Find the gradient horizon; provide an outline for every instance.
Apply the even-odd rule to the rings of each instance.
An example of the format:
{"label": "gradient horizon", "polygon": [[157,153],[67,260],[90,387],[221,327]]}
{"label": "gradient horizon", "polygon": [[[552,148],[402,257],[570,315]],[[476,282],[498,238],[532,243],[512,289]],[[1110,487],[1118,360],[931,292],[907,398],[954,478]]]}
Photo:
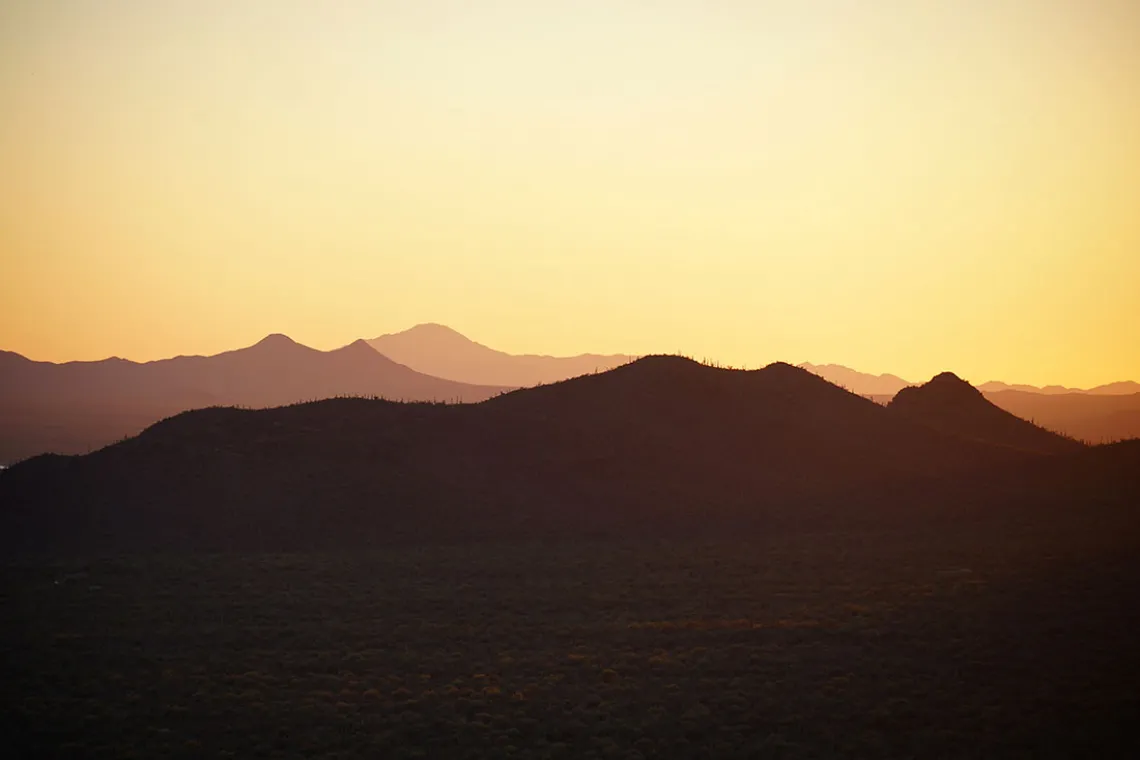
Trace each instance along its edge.
{"label": "gradient horizon", "polygon": [[613,3],[431,0],[414,3],[190,2],[0,0],[0,348],[51,361],[121,356],[139,360],[234,349],[279,331],[316,348],[331,348],[426,322],[440,322],[500,351],[554,354],[678,352],[753,367],[775,361],[832,363],[919,380],[947,369],[971,379],[1087,387],[1140,375],[1140,6],[1125,0],[715,2]]}

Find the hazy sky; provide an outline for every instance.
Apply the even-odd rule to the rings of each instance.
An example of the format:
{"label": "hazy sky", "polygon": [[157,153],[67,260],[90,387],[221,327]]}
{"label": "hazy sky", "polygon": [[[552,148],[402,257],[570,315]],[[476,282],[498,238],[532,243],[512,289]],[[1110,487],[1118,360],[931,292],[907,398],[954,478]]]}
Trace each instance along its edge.
{"label": "hazy sky", "polygon": [[426,321],[443,322],[505,351],[678,351],[755,367],[773,360],[831,362],[920,380],[948,368],[970,379],[1086,385],[1140,376],[1140,3],[1135,0],[719,0],[602,1],[0,0],[0,347],[47,360],[210,353],[248,344],[273,331],[325,349]]}

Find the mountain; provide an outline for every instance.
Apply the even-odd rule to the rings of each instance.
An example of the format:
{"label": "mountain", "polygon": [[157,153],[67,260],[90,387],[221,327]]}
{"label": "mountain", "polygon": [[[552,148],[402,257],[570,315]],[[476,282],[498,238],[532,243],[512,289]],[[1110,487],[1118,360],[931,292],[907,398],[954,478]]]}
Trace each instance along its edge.
{"label": "mountain", "polygon": [[1040,387],[1023,384],[1009,384],[998,381],[989,381],[976,387],[984,393],[993,393],[1011,390],[1030,393],[1048,395],[1075,393],[1082,393],[1086,391],[1057,385],[1052,385]]}
{"label": "mountain", "polygon": [[[862,372],[837,364],[816,365],[809,363],[803,363],[798,366],[822,377],[833,383],[860,395],[878,397],[891,397],[902,389],[916,384],[892,374],[876,375]],[[1115,396],[1140,394],[1140,383],[1132,381],[1123,381],[1106,384],[1087,389],[1070,388],[1058,385],[1050,385],[1041,387],[1021,384],[1009,384],[998,381],[990,381],[977,386],[978,390],[986,394],[1008,391],[1018,391],[1043,395],[1081,394]]]}
{"label": "mountain", "polygon": [[1133,381],[1119,381],[1094,387],[1088,390],[1087,393],[1097,395],[1132,395],[1140,393],[1140,383]]}
{"label": "mountain", "polygon": [[689,537],[722,533],[742,535],[888,519],[927,519],[944,482],[963,484],[973,473],[1014,470],[1037,458],[1041,446],[1014,447],[937,430],[923,414],[914,419],[838,388],[802,369],[779,363],[756,371],[717,369],[676,357],[648,357],[610,371],[503,395],[472,405],[409,404],[367,399],[335,399],[266,410],[202,409],[165,420],[127,440],[83,457],[41,456],[0,472],[0,538],[9,548],[87,551],[256,548],[270,550],[337,548],[404,542],[613,537]]}
{"label": "mountain", "polygon": [[185,356],[141,364],[116,358],[101,361],[58,364],[32,361],[12,352],[0,352],[0,462],[9,462],[48,451],[60,453],[82,453],[136,433],[157,420],[190,409],[216,405],[268,407],[341,395],[365,395],[407,400],[480,401],[501,392],[501,388],[473,386],[424,375],[380,355],[363,340],[327,353],[306,347],[282,335],[271,335],[251,347],[212,356]]}
{"label": "mountain", "polygon": [[1006,390],[986,393],[986,398],[995,405],[1013,414],[1047,428],[1084,441],[1103,443],[1140,437],[1140,392],[1128,395],[1077,393],[1047,395],[1035,392]]}
{"label": "mountain", "polygon": [[1131,395],[1140,393],[1140,383],[1132,381],[1120,381],[1097,386],[1089,389],[1070,388],[1058,385],[1050,385],[1042,387],[1022,384],[1009,384],[997,381],[991,381],[977,387],[984,393],[995,393],[1007,391],[1017,391],[1045,395],[1086,394],[1091,395]]}
{"label": "mountain", "polygon": [[[976,387],[996,407],[1025,420],[1068,437],[1093,443],[1105,443],[1140,437],[1140,384],[1130,381],[1111,383],[1084,390],[1055,385],[1040,387],[991,381]],[[886,405],[899,391],[914,385],[894,375],[870,375],[839,365],[816,365],[804,363],[799,366],[853,392]]]}
{"label": "mountain", "polygon": [[423,373],[466,383],[502,386],[529,387],[605,370],[627,363],[633,358],[625,355],[604,355],[588,354],[570,357],[558,357],[534,355],[514,355],[495,350],[469,339],[448,327],[436,324],[421,324],[403,332],[384,335],[369,341],[370,345],[385,356]]}
{"label": "mountain", "polygon": [[900,390],[914,384],[897,376],[890,374],[875,375],[861,372],[837,364],[816,365],[804,363],[798,366],[856,394],[875,397],[891,397]]}
{"label": "mountain", "polygon": [[1082,444],[1039,427],[990,403],[982,393],[952,373],[947,372],[938,375],[924,385],[900,390],[888,406],[889,411],[927,425],[934,429],[969,440],[976,440],[1024,451],[1046,454],[1073,452],[1081,448]]}

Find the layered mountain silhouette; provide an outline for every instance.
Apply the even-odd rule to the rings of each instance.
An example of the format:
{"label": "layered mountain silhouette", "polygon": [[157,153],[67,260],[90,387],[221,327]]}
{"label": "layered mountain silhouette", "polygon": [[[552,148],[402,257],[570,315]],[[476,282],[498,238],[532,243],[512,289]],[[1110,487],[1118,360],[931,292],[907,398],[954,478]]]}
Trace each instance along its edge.
{"label": "layered mountain silhouette", "polygon": [[917,420],[937,430],[969,440],[982,441],[1024,451],[1040,453],[1064,453],[1074,451],[1082,447],[1081,443],[1046,430],[999,408],[988,401],[982,393],[952,373],[947,372],[938,375],[922,386],[904,388],[895,395],[889,406],[890,411]]}
{"label": "layered mountain silhouette", "polygon": [[876,375],[860,372],[844,366],[835,364],[818,365],[803,363],[798,366],[856,394],[875,397],[891,397],[899,391],[914,384],[899,377],[891,374]]}
{"label": "layered mountain silhouette", "polygon": [[[1140,383],[1130,381],[1114,382],[1085,390],[1055,385],[1044,386],[1014,385],[991,381],[977,387],[995,406],[1042,427],[1069,437],[1092,443],[1105,443],[1140,437]],[[885,404],[901,391],[915,384],[894,375],[872,375],[834,364],[824,365],[801,364],[799,366],[851,391]]]}
{"label": "layered mountain silhouette", "polygon": [[[892,396],[902,389],[917,384],[892,374],[877,375],[863,372],[838,364],[817,365],[803,362],[799,366],[857,394],[869,396]],[[1012,390],[1043,395],[1082,394],[1099,396],[1128,395],[1140,393],[1140,383],[1132,381],[1122,381],[1105,384],[1086,389],[1072,388],[1059,385],[1049,385],[1041,387],[1023,384],[1010,384],[998,381],[990,381],[977,386],[979,391],[988,394]]]}
{"label": "layered mountain silhouette", "polygon": [[448,327],[437,324],[422,324],[402,332],[384,335],[369,341],[370,345],[381,353],[400,363],[427,374],[466,383],[501,386],[528,387],[553,382],[613,368],[629,362],[633,358],[625,355],[602,355],[590,354],[568,357],[508,354],[477,343]]}
{"label": "layered mountain silhouette", "polygon": [[339,349],[325,352],[306,347],[283,335],[271,335],[251,347],[211,356],[189,356],[144,363],[114,358],[101,361],[58,364],[32,361],[12,352],[0,352],[0,462],[10,462],[43,452],[82,453],[136,433],[159,419],[185,410],[213,405],[269,407],[342,395],[380,396],[399,400],[479,401],[497,394],[502,388],[479,387],[424,375],[387,358],[361,340]]}
{"label": "layered mountain silhouette", "polygon": [[1058,385],[1051,385],[1040,387],[1022,384],[1009,384],[997,381],[989,381],[978,386],[979,390],[987,394],[1005,391],[1018,391],[1043,395],[1084,394],[1101,396],[1128,395],[1140,393],[1140,383],[1132,381],[1120,381],[1101,385],[1088,389],[1071,388]]}
{"label": "layered mountain silhouette", "polygon": [[[755,371],[717,369],[676,357],[648,357],[610,371],[504,395],[466,406],[338,398],[268,410],[207,408],[166,419],[133,438],[83,457],[41,456],[0,472],[0,535],[9,550],[308,549],[370,546],[385,543],[483,540],[760,534],[886,520],[928,520],[940,510],[951,520],[967,501],[974,510],[993,492],[1007,511],[1087,489],[1125,500],[1140,492],[1140,446],[1093,450],[1035,429],[1024,430],[959,380],[938,378],[899,404],[883,407],[791,365],[777,364]],[[970,424],[946,424],[946,405],[959,409]]]}

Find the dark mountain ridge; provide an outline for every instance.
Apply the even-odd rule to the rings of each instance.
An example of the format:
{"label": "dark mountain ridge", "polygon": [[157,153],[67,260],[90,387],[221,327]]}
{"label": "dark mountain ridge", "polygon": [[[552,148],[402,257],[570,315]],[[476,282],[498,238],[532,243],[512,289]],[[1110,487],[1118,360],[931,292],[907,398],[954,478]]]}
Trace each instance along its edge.
{"label": "dark mountain ridge", "polygon": [[[840,364],[820,364],[803,363],[798,365],[834,383],[861,395],[891,397],[902,388],[917,385],[893,374],[877,375],[859,371]],[[1024,384],[1012,384],[996,381],[988,381],[977,386],[978,390],[988,395],[1005,391],[1019,391],[1043,396],[1073,394],[1096,396],[1130,395],[1140,393],[1140,384],[1133,381],[1120,381],[1099,385],[1088,389],[1072,388],[1059,385],[1048,385],[1041,387]]]}
{"label": "dark mountain ridge", "polygon": [[727,532],[736,535],[882,519],[905,519],[954,505],[948,493],[969,494],[975,507],[989,480],[1013,479],[1001,491],[1029,501],[1037,486],[1008,473],[1036,472],[1036,461],[1066,457],[932,428],[918,415],[882,407],[784,363],[749,372],[708,367],[678,357],[649,357],[604,373],[502,395],[474,405],[447,405],[344,398],[264,410],[212,408],[177,415],[147,429],[143,434],[85,457],[36,457],[0,474],[0,514],[7,548],[29,550],[290,549],[338,548],[386,543],[599,537],[686,537]]}
{"label": "dark mountain ridge", "polygon": [[1044,429],[999,408],[987,401],[981,392],[952,373],[944,372],[922,386],[904,388],[897,393],[888,406],[891,411],[920,421],[937,430],[967,439],[983,441],[1025,451],[1046,454],[1073,452],[1083,447],[1080,443]]}

